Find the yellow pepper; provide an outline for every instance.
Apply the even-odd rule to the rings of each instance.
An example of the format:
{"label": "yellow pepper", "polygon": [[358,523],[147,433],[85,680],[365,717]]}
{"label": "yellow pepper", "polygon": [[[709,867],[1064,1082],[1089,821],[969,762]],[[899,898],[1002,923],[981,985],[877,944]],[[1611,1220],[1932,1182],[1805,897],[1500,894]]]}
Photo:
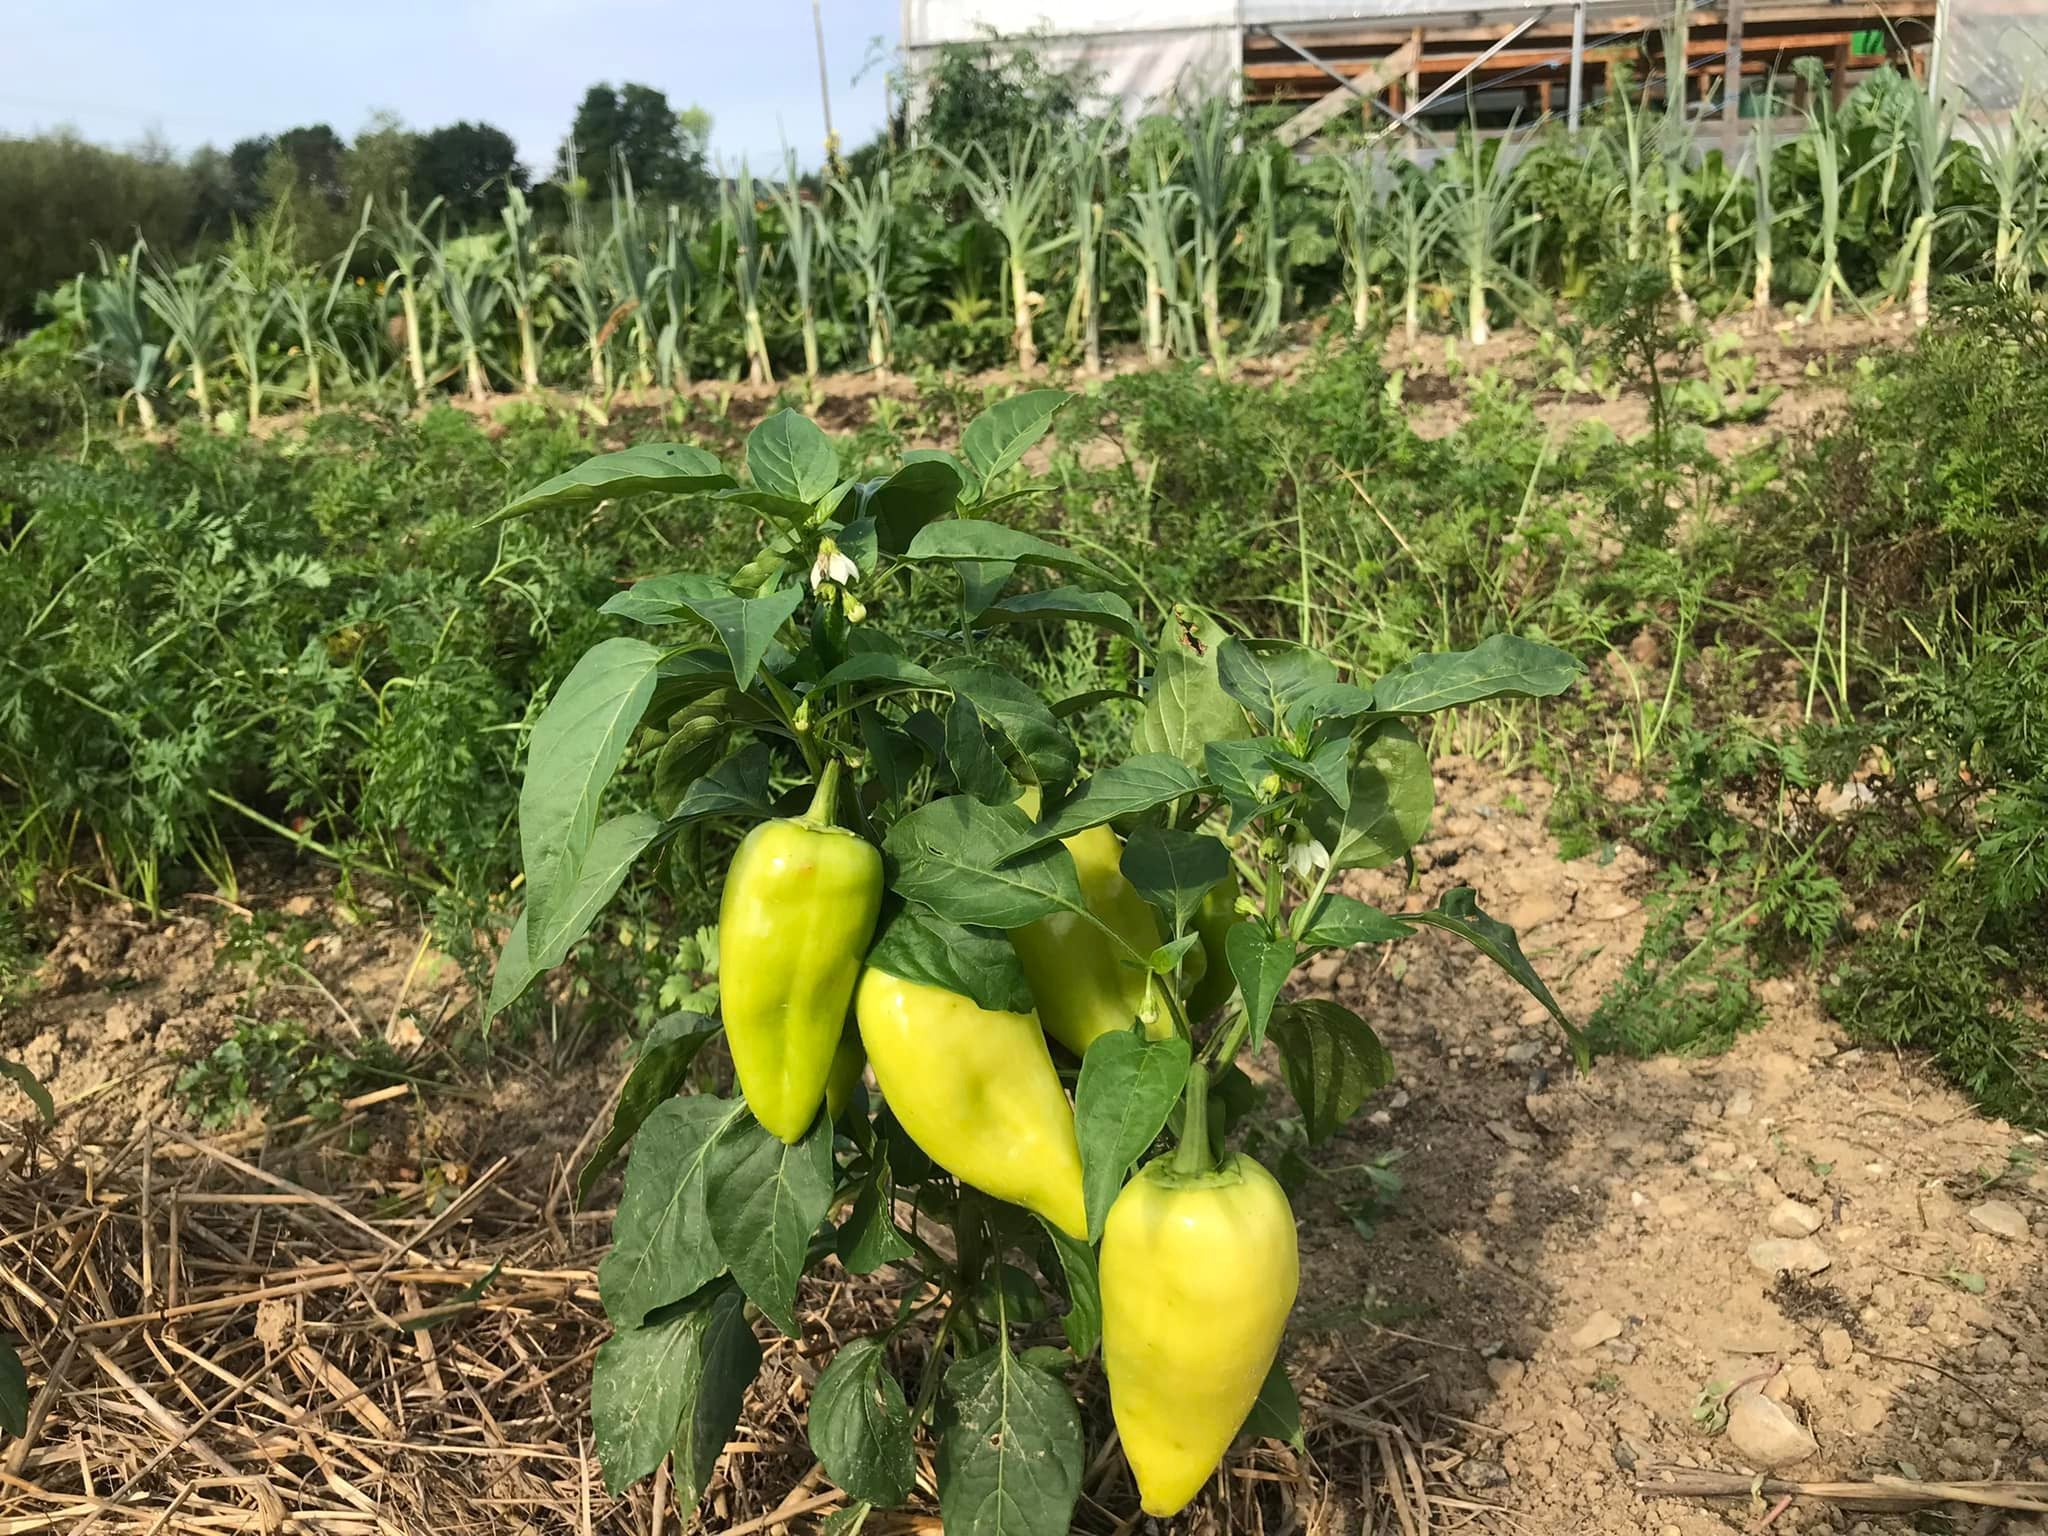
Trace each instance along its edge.
{"label": "yellow pepper", "polygon": [[983,1010],[972,999],[938,987],[907,981],[870,966],[862,975],[854,1002],[859,1031],[883,1098],[905,1131],[933,1162],[975,1189],[1033,1210],[1078,1240],[1087,1240],[1081,1167],[1073,1115],[1036,1015]]}
{"label": "yellow pepper", "polygon": [[719,928],[721,1005],[726,1036],[741,1090],[757,1121],[786,1143],[796,1143],[809,1131],[823,1102],[861,964],[878,919],[884,881],[880,851],[857,834],[831,825],[840,764],[826,764],[815,800],[803,819],[774,819],[750,830],[731,861],[722,897]]}
{"label": "yellow pepper", "polygon": [[[1147,1007],[1148,971],[1131,962],[1100,928],[1072,912],[1057,912],[1011,932],[1010,937],[1032,989],[1045,1030],[1078,1058],[1100,1034],[1128,1029]],[[1062,841],[1075,862],[1083,895],[1091,911],[1141,957],[1149,957],[1162,943],[1154,912],[1120,871],[1122,844],[1110,827],[1097,825]],[[1153,998],[1154,1016],[1145,1022],[1147,1036],[1159,1040],[1173,1033],[1172,1019],[1163,1003]]]}
{"label": "yellow pepper", "polygon": [[1283,1191],[1261,1164],[1239,1153],[1208,1167],[1205,1081],[1198,1066],[1192,1075],[1182,1149],[1152,1161],[1122,1190],[1107,1216],[1100,1252],[1103,1359],[1118,1433],[1147,1514],[1163,1518],[1181,1511],[1213,1473],[1249,1413],[1272,1366],[1299,1283],[1295,1222]]}

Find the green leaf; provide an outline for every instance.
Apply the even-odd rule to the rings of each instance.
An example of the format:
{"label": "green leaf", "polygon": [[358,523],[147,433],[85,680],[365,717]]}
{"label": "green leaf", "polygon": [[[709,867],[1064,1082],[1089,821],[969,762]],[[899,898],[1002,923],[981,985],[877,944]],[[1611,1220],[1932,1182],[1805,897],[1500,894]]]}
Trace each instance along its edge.
{"label": "green leaf", "polygon": [[1336,666],[1317,651],[1291,642],[1270,639],[1250,640],[1232,637],[1217,646],[1218,680],[1224,692],[1244,706],[1267,731],[1284,726],[1292,702],[1308,690],[1336,682]]}
{"label": "green leaf", "polygon": [[1068,1536],[1084,1460],[1081,1426],[1074,1399],[1064,1384],[1021,1364],[1000,1338],[992,1347],[954,1361],[944,1377],[944,1411],[936,1458],[940,1512],[946,1536]]}
{"label": "green leaf", "polygon": [[776,634],[804,600],[804,587],[797,583],[764,596],[749,598],[727,595],[678,599],[682,605],[717,632],[732,662],[735,684],[741,691],[751,687]]}
{"label": "green leaf", "polygon": [[1549,645],[1505,633],[1493,635],[1469,651],[1419,654],[1387,673],[1373,687],[1373,705],[1377,710],[1393,713],[1427,713],[1496,697],[1537,698],[1556,696],[1573,685],[1584,669],[1571,654]]}
{"label": "green leaf", "polygon": [[716,499],[721,510],[737,508],[756,514],[781,530],[757,558],[735,575],[734,585],[737,589],[758,591],[772,583],[773,578],[788,569],[790,556],[815,510],[809,503],[791,496],[762,489],[735,489],[720,493]]}
{"label": "green leaf", "polygon": [[1037,536],[1003,524],[977,519],[945,519],[928,525],[917,532],[904,556],[911,561],[961,561],[1008,562],[1058,570],[1113,586],[1106,574],[1089,560]]}
{"label": "green leaf", "polygon": [[539,977],[563,962],[574,944],[581,940],[616,892],[642,852],[661,833],[661,822],[650,814],[635,812],[612,818],[599,826],[591,837],[572,888],[556,910],[554,934],[545,948],[535,950],[530,940],[531,906],[520,916],[499,955],[485,1017],[493,1018],[520,995]]}
{"label": "green leaf", "polygon": [[917,773],[925,761],[924,754],[915,737],[891,724],[873,707],[863,706],[855,711],[868,766],[890,795],[901,798],[909,793]]}
{"label": "green leaf", "polygon": [[1198,631],[1172,618],[1160,646],[1146,710],[1137,730],[1134,745],[1140,752],[1173,754],[1198,773],[1207,770],[1207,749],[1212,742],[1229,741],[1250,734],[1242,708],[1221,688],[1215,654],[1224,635],[1213,623]]}
{"label": "green leaf", "polygon": [[1039,783],[1053,790],[1072,781],[1080,756],[1071,736],[1053,715],[1036,689],[1012,672],[968,658],[955,657],[939,663],[934,670],[956,694],[971,699],[983,721],[1006,740],[1017,757],[1027,764]]}
{"label": "green leaf", "polygon": [[954,568],[962,583],[962,611],[968,618],[978,618],[996,601],[1015,575],[1016,562],[1004,560],[962,560],[954,562]]}
{"label": "green leaf", "polygon": [[1281,1359],[1277,1355],[1241,1430],[1245,1436],[1279,1441],[1299,1450],[1305,1449],[1299,1402]]}
{"label": "green leaf", "polygon": [[695,1095],[663,1100],[643,1119],[629,1163],[614,1228],[614,1247],[599,1265],[600,1293],[608,1316],[618,1327],[633,1328],[658,1309],[699,1289],[726,1267],[707,1222],[705,1173],[709,1150],[723,1129],[750,1117],[742,1101]]}
{"label": "green leaf", "polygon": [[1127,637],[1142,648],[1150,645],[1128,603],[1118,595],[1068,586],[1011,595],[980,610],[979,617],[983,623],[1032,624],[1059,621],[1088,623]]}
{"label": "green leaf", "polygon": [[942,449],[924,448],[905,449],[900,456],[902,464],[940,463],[952,469],[962,485],[961,500],[973,502],[980,498],[982,488],[978,477],[970,466],[950,452]]}
{"label": "green leaf", "polygon": [[1348,809],[1350,801],[1350,763],[1354,744],[1349,736],[1339,736],[1315,749],[1303,758],[1284,750],[1276,751],[1268,756],[1272,766],[1286,778],[1299,780],[1318,789],[1340,809]]}
{"label": "green leaf", "polygon": [[670,573],[640,580],[627,590],[614,595],[602,605],[600,612],[651,626],[659,626],[681,622],[687,615],[684,598],[705,598],[729,594],[730,589],[718,579],[693,573]]}
{"label": "green leaf", "polygon": [[967,997],[985,1010],[1020,1014],[1031,1012],[1036,1004],[1015,950],[1004,933],[981,927],[967,927],[906,906],[886,923],[867,957],[867,965],[905,981],[941,988]]}
{"label": "green leaf", "polygon": [[965,489],[965,480],[957,465],[943,458],[908,462],[885,480],[875,483],[866,496],[865,513],[874,521],[879,549],[891,554],[902,555],[921,527],[953,513]]}
{"label": "green leaf", "polygon": [[955,694],[945,714],[946,761],[960,790],[991,806],[1008,806],[1018,799],[1019,787],[991,746],[977,709],[967,696]]}
{"label": "green leaf", "polygon": [[1287,709],[1286,724],[1288,731],[1299,733],[1313,724],[1330,721],[1353,721],[1376,714],[1372,691],[1347,683],[1326,683],[1313,686],[1295,696]]}
{"label": "green leaf", "polygon": [[817,503],[838,483],[838,457],[829,437],[813,422],[792,409],[784,408],[763,419],[749,434],[745,447],[749,475],[755,488],[805,504]]}
{"label": "green leaf", "polygon": [[1197,792],[1201,781],[1177,756],[1145,752],[1103,769],[1081,784],[1052,817],[1032,827],[1026,850],[1061,841],[1089,828],[1122,817],[1139,813]]}
{"label": "green leaf", "polygon": [[932,671],[903,657],[885,652],[864,652],[850,656],[819,679],[812,691],[821,695],[839,686],[869,682],[884,682],[907,688],[941,692],[949,691],[949,685]]}
{"label": "green leaf", "polygon": [[838,1233],[835,1247],[842,1264],[850,1273],[866,1275],[888,1264],[902,1263],[916,1252],[893,1221],[894,1184],[886,1142],[878,1140],[870,1170],[860,1184],[853,1204]]}
{"label": "green leaf", "polygon": [[1269,938],[1260,925],[1249,920],[1233,925],[1225,934],[1225,955],[1237,982],[1247,1010],[1252,1048],[1256,1050],[1262,1045],[1275,1001],[1291,973],[1296,959],[1296,946],[1290,938]]}
{"label": "green leaf", "polygon": [[56,1119],[53,1100],[45,1087],[24,1064],[5,1057],[0,1057],[0,1077],[12,1080],[29,1098],[46,1124],[54,1124]]}
{"label": "green leaf", "polygon": [[702,1047],[721,1031],[717,1018],[678,1012],[657,1021],[619,1094],[608,1131],[578,1173],[575,1202],[581,1208],[597,1180],[659,1104],[672,1097],[685,1080],[689,1067]]}
{"label": "green leaf", "polygon": [[727,748],[735,723],[721,710],[693,714],[672,732],[656,754],[650,791],[657,806],[671,818],[695,782],[714,766]]}
{"label": "green leaf", "polygon": [[1272,755],[1282,747],[1275,737],[1257,737],[1243,740],[1218,740],[1208,744],[1205,756],[1207,777],[1222,791],[1232,810],[1227,829],[1233,835],[1243,830],[1268,802],[1262,795],[1261,782],[1273,774]]}
{"label": "green leaf", "polygon": [[674,1454],[671,1470],[678,1506],[693,1510],[739,1417],[745,1391],[759,1370],[761,1349],[745,1319],[742,1296],[728,1281],[659,1313],[644,1326],[619,1330],[599,1348],[592,1375],[591,1413],[594,1438],[607,1489],[616,1496]]}
{"label": "green leaf", "polygon": [[1482,951],[1545,1007],[1566,1035],[1581,1070],[1591,1065],[1591,1044],[1571,1022],[1522,953],[1514,929],[1482,912],[1477,906],[1474,891],[1464,886],[1445,891],[1436,909],[1400,916],[1403,923],[1440,928],[1464,939]]}
{"label": "green leaf", "polygon": [[811,1238],[823,1221],[831,1204],[834,1186],[831,1127],[823,1113],[797,1145],[787,1145],[748,1114],[727,1122],[712,1143],[705,1164],[705,1201],[711,1234],[748,1298],[787,1336],[799,1335],[794,1301]]}
{"label": "green leaf", "polygon": [[1391,915],[1348,895],[1329,892],[1319,901],[1297,937],[1300,944],[1308,949],[1345,948],[1360,944],[1398,941],[1409,936],[1413,930]]}
{"label": "green leaf", "polygon": [[1286,1003],[1274,1010],[1270,1033],[1281,1056],[1283,1077],[1302,1112],[1305,1131],[1312,1145],[1327,1141],[1356,1112],[1368,1096],[1392,1080],[1392,1059],[1370,1026],[1349,1009],[1325,998]]}
{"label": "green leaf", "polygon": [[896,863],[892,886],[899,895],[957,923],[1003,929],[1016,928],[1060,910],[1080,913],[1084,904],[1073,859],[1056,843],[1011,859],[1029,832],[1030,821],[1016,807],[991,808],[963,794],[932,801],[898,822],[887,834],[886,847]]}
{"label": "green leaf", "polygon": [[1050,1315],[1045,1299],[1034,1278],[1015,1264],[1003,1262],[984,1270],[971,1298],[975,1314],[985,1319],[995,1320],[999,1317],[1010,1326],[1027,1325],[1045,1320]]}
{"label": "green leaf", "polygon": [[29,1394],[26,1371],[12,1340],[0,1335],[0,1431],[17,1438],[26,1435],[29,1404]]}
{"label": "green leaf", "polygon": [[1388,723],[1374,727],[1358,749],[1349,776],[1350,804],[1341,808],[1326,800],[1311,801],[1308,824],[1330,854],[1332,869],[1376,868],[1397,860],[1426,833],[1434,804],[1434,783],[1426,752],[1404,726]]}
{"label": "green leaf", "polygon": [[890,1508],[904,1503],[914,1482],[913,1422],[904,1393],[889,1368],[882,1339],[867,1336],[842,1345],[817,1380],[808,1417],[810,1447],[834,1484],[856,1499]]}
{"label": "green leaf", "polygon": [[686,494],[716,491],[736,484],[710,453],[696,447],[673,444],[646,444],[595,457],[523,494],[484,521],[484,526],[510,517],[550,508],[593,506],[601,500],[656,492]]}
{"label": "green leaf", "polygon": [[617,638],[603,641],[582,656],[534,726],[520,799],[520,828],[530,946],[539,955],[554,950],[567,930],[582,864],[595,830],[599,800],[620,764],[654,690],[660,651],[640,640]]}
{"label": "green leaf", "polygon": [[1207,892],[1231,873],[1231,855],[1226,845],[1213,836],[1178,829],[1147,826],[1136,828],[1126,843],[1121,860],[1121,871],[1140,894],[1167,918],[1170,934],[1185,934]]}
{"label": "green leaf", "polygon": [[1021,459],[1024,453],[1044,436],[1057,412],[1073,398],[1069,392],[1053,389],[1028,391],[992,405],[964,429],[959,448],[986,486]]}
{"label": "green leaf", "polygon": [[1090,1240],[1100,1237],[1104,1220],[1131,1166],[1150,1147],[1187,1084],[1192,1047],[1179,1037],[1150,1042],[1131,1030],[1103,1033],[1087,1047],[1075,1095],[1075,1127],[1082,1161],[1084,1197]]}
{"label": "green leaf", "polygon": [[775,814],[770,788],[771,751],[765,744],[753,743],[728,757],[708,774],[693,782],[676,806],[672,819],[678,825],[712,817],[740,817],[750,819],[768,819]]}
{"label": "green leaf", "polygon": [[1102,1310],[1098,1269],[1093,1248],[1077,1240],[1041,1218],[1041,1223],[1054,1250],[1064,1279],[1069,1308],[1061,1318],[1063,1330],[1075,1355],[1085,1360],[1098,1347],[1101,1338]]}

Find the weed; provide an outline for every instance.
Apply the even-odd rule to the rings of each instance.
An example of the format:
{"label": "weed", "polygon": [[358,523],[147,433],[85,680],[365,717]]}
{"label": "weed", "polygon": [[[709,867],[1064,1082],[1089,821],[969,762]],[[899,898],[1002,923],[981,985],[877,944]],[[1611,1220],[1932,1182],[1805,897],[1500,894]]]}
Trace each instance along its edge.
{"label": "weed", "polygon": [[330,1047],[312,1037],[301,1022],[289,1019],[266,1022],[243,1018],[229,1036],[207,1054],[188,1063],[176,1077],[176,1092],[194,1117],[210,1129],[227,1126],[260,1114],[273,1122],[310,1114],[316,1121],[337,1119],[345,1100],[386,1081],[397,1064],[395,1056],[378,1041],[353,1054]]}

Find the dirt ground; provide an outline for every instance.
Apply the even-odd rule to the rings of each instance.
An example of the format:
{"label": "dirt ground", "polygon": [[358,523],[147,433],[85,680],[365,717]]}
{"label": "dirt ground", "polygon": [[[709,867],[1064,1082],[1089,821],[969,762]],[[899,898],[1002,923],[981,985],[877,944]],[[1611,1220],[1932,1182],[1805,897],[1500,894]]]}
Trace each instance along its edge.
{"label": "dirt ground", "polygon": [[[1543,1011],[1468,947],[1428,934],[1317,961],[1303,982],[1371,1019],[1395,1056],[1399,1080],[1316,1159],[1301,1214],[1304,1282],[1288,1349],[1309,1435],[1305,1457],[1267,1446],[1241,1460],[1189,1517],[1194,1530],[1591,1533],[1936,1529],[2048,1536],[2048,1515],[1948,1507],[1920,1516],[1750,1495],[1751,1474],[1826,1481],[2048,1479],[2048,1144],[1982,1117],[1914,1060],[1849,1047],[1802,975],[1763,984],[1766,1022],[1720,1057],[1603,1060],[1578,1074]],[[35,986],[0,1018],[0,1046],[50,1085],[61,1123],[45,1137],[15,1111],[0,1132],[0,1326],[23,1340],[37,1406],[28,1438],[0,1445],[0,1530],[145,1529],[176,1499],[188,1502],[165,1529],[661,1531],[651,1493],[608,1498],[588,1453],[588,1362],[605,1329],[593,1288],[616,1178],[579,1214],[565,1198],[566,1175],[601,1126],[625,1062],[620,1042],[585,1049],[570,1035],[495,1041],[484,1073],[449,1054],[471,995],[414,920],[303,865],[252,877],[237,903],[195,898],[161,923],[105,907],[63,923]],[[1350,878],[1352,892],[1391,910],[1463,884],[1510,924],[1569,1012],[1583,1019],[1637,948],[1652,869],[1625,847],[1562,863],[1546,827],[1547,785],[1453,757],[1438,763],[1439,811],[1412,890],[1395,870]],[[344,1108],[340,1120],[198,1136],[172,1086],[179,1067],[249,1019],[294,1018],[336,1043],[381,1037],[405,1059],[412,1080]],[[813,1289],[805,1341],[773,1347],[703,1529],[810,1528],[833,1504],[793,1426],[822,1350],[888,1299],[835,1281]],[[1077,1529],[1130,1532],[1131,1492],[1111,1457],[1094,1464]],[[379,1326],[503,1265],[483,1304],[428,1334]],[[1765,374],[1793,386],[1762,431],[1825,404],[1794,337],[1777,345]],[[1714,1504],[1656,1489],[1705,1470],[1730,1474],[1737,1496]],[[213,1172],[162,1194],[170,1141]],[[224,952],[224,936],[255,918],[268,937]],[[929,1512],[869,1530],[936,1531]],[[303,1516],[296,1528],[269,1522],[267,1497]]]}

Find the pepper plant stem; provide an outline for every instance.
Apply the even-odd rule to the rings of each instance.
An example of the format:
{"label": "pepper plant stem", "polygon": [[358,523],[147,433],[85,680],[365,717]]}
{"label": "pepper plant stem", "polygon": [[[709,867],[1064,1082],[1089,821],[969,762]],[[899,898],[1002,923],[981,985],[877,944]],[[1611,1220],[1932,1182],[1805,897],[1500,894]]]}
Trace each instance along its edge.
{"label": "pepper plant stem", "polygon": [[1205,1067],[1197,1060],[1189,1065],[1184,1100],[1184,1114],[1180,1141],[1174,1156],[1173,1171],[1183,1175],[1196,1175],[1206,1172],[1213,1164],[1207,1128],[1208,1075]]}
{"label": "pepper plant stem", "polygon": [[801,819],[804,824],[823,827],[833,825],[841,774],[841,764],[837,755],[827,758],[822,768],[817,788],[811,803]]}

